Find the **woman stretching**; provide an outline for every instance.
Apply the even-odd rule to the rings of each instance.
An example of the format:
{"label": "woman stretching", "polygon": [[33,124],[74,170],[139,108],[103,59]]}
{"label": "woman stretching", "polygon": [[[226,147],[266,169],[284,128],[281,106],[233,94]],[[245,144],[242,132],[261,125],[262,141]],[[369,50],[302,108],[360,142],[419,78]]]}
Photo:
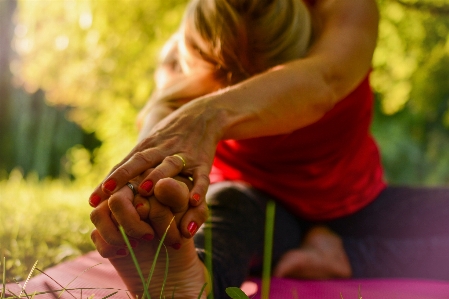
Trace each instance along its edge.
{"label": "woman stretching", "polygon": [[[314,278],[351,277],[413,277],[449,279],[449,248],[449,234],[445,223],[449,216],[448,191],[443,189],[416,189],[388,186],[384,183],[378,149],[369,131],[373,100],[368,78],[377,36],[378,13],[374,0],[321,0],[304,2],[297,0],[193,0],[189,5],[179,30],[166,45],[163,61],[156,75],[157,89],[141,114],[140,142],[91,195],[90,204],[95,207],[91,217],[97,228],[91,235],[101,255],[109,258],[131,291],[141,296],[142,286],[116,225],[120,224],[131,239],[142,269],[148,273],[159,239],[175,215],[175,225],[171,225],[165,241],[170,260],[165,295],[170,296],[175,288],[176,298],[196,298],[211,274],[215,298],[226,298],[225,289],[230,286],[240,286],[250,271],[259,268],[263,245],[265,205],[269,199],[277,202],[273,253],[274,275],[281,277]],[[159,296],[165,270],[165,256],[158,260],[149,291],[152,296]],[[203,230],[199,229],[206,219],[210,208],[213,252],[205,252]],[[214,273],[207,273],[203,262],[211,254]]]}

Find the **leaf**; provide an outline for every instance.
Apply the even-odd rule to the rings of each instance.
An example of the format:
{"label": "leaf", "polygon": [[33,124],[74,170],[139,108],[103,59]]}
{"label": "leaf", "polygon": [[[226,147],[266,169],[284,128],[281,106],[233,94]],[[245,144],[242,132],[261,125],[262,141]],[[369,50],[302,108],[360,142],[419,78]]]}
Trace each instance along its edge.
{"label": "leaf", "polygon": [[234,287],[229,287],[224,291],[233,299],[249,299],[249,298],[240,288]]}

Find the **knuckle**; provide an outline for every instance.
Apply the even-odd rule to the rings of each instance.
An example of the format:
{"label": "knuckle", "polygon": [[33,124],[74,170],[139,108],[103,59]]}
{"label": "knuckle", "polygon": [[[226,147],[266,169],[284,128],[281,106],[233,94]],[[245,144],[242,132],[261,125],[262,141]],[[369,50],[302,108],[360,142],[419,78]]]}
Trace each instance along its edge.
{"label": "knuckle", "polygon": [[116,164],[116,165],[112,167],[111,172],[113,172],[119,168],[122,164],[123,163],[118,163],[120,164]]}
{"label": "knuckle", "polygon": [[136,153],[135,153],[132,158],[133,162],[139,163],[139,165],[144,165],[146,166],[152,164],[152,159],[151,159],[146,151],[140,151]]}
{"label": "knuckle", "polygon": [[91,211],[90,216],[90,218],[91,222],[95,225],[93,226],[97,226],[100,221],[100,217],[97,209],[95,209]]}
{"label": "knuckle", "polygon": [[210,178],[208,174],[207,174],[202,173],[198,175],[197,180],[197,185],[205,189],[209,186],[210,182]]}
{"label": "knuckle", "polygon": [[108,206],[112,213],[113,212],[117,210],[120,210],[121,204],[121,203],[118,197],[112,196],[108,201]]}
{"label": "knuckle", "polygon": [[182,169],[184,166],[183,161],[179,158],[175,156],[169,156],[164,159],[173,166],[177,168]]}
{"label": "knuckle", "polygon": [[131,176],[131,172],[124,166],[120,166],[122,167],[117,168],[114,173],[116,177],[117,176],[123,178],[130,178]]}
{"label": "knuckle", "polygon": [[151,174],[158,179],[165,178],[166,176],[163,170],[157,167],[157,168],[154,169]]}
{"label": "knuckle", "polygon": [[198,207],[199,216],[200,216],[202,221],[205,222],[209,217],[209,210],[207,206],[208,205],[202,205]]}

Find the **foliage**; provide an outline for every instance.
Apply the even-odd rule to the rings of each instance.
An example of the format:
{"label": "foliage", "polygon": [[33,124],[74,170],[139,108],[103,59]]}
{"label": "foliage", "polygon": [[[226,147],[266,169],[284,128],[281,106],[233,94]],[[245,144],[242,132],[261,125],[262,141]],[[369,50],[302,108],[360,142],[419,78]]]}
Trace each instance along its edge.
{"label": "foliage", "polygon": [[443,1],[409,1],[379,0],[381,19],[379,30],[379,42],[375,54],[372,81],[378,100],[373,132],[380,145],[387,176],[390,183],[435,185],[447,184],[449,180],[449,170],[445,166],[449,160],[449,153],[446,149],[449,144],[449,70],[447,66],[449,62],[449,19],[443,9],[436,9]]}
{"label": "foliage", "polygon": [[86,202],[92,187],[61,181],[63,180],[38,182],[36,175],[24,179],[19,171],[13,171],[8,180],[0,181],[0,209],[1,213],[0,222],[0,258],[6,257],[6,268],[7,280],[18,279],[24,279],[35,262],[39,261],[38,267],[42,269],[59,263],[95,249],[89,237],[93,226],[88,218],[91,208]]}
{"label": "foliage", "polygon": [[14,43],[14,49],[20,56],[12,65],[15,81],[31,93],[40,87],[46,91],[48,102],[54,105],[64,104],[72,107],[70,118],[79,124],[88,132],[95,132],[97,138],[103,142],[102,146],[94,153],[94,157],[87,157],[85,151],[76,148],[72,154],[82,159],[81,164],[88,164],[94,160],[94,168],[87,172],[89,180],[109,169],[130,150],[136,139],[135,121],[137,110],[144,104],[152,89],[152,73],[155,67],[159,50],[163,43],[176,28],[180,20],[186,1],[176,0],[130,1],[19,1]]}
{"label": "foliage", "polygon": [[[137,111],[144,103],[152,89],[152,75],[161,45],[177,27],[187,0],[119,1],[112,4],[108,1],[33,1],[19,0],[14,46],[20,58],[12,64],[15,80],[31,92],[41,86],[47,93],[48,101],[53,104],[63,104],[72,107],[70,117],[89,132],[93,132],[103,144],[92,154],[79,146],[67,153],[75,176],[90,181],[103,177],[106,171],[130,150],[135,141],[136,133],[134,122]],[[401,1],[397,0],[378,0],[381,16],[378,48],[375,53],[372,78],[372,82],[379,101],[373,131],[381,147],[388,180],[394,183],[425,184],[443,184],[449,182],[449,172],[440,161],[449,161],[449,153],[443,150],[449,142],[448,134],[449,118],[448,106],[449,90],[449,70],[446,66],[449,61],[449,20],[438,0]]]}

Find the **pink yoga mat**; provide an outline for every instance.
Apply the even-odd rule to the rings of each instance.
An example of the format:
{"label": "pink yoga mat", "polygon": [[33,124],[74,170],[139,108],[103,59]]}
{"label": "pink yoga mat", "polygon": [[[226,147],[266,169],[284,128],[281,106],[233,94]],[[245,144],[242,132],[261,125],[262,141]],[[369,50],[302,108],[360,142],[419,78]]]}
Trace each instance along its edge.
{"label": "pink yoga mat", "polygon": [[[362,299],[449,299],[449,282],[424,280],[398,279],[360,279],[317,281],[305,281],[273,278],[270,287],[270,299],[342,299],[358,299],[359,287]],[[113,293],[118,292],[109,298],[128,298],[125,292],[126,288],[107,259],[103,259],[97,252],[91,252],[74,260],[66,262],[44,271],[63,286],[69,289],[78,289],[63,293],[59,298],[66,299],[70,298],[83,299],[95,294],[95,299],[99,299]],[[43,292],[51,290],[61,290],[60,286],[49,278],[43,275],[39,275],[30,280],[26,287],[26,292],[31,295],[34,291]],[[242,289],[255,299],[261,298],[261,286],[260,279],[254,278],[244,283]],[[15,284],[7,284],[8,289],[18,295],[21,288]],[[35,299],[52,298],[58,298],[59,292],[54,295],[50,294],[38,295]]]}

